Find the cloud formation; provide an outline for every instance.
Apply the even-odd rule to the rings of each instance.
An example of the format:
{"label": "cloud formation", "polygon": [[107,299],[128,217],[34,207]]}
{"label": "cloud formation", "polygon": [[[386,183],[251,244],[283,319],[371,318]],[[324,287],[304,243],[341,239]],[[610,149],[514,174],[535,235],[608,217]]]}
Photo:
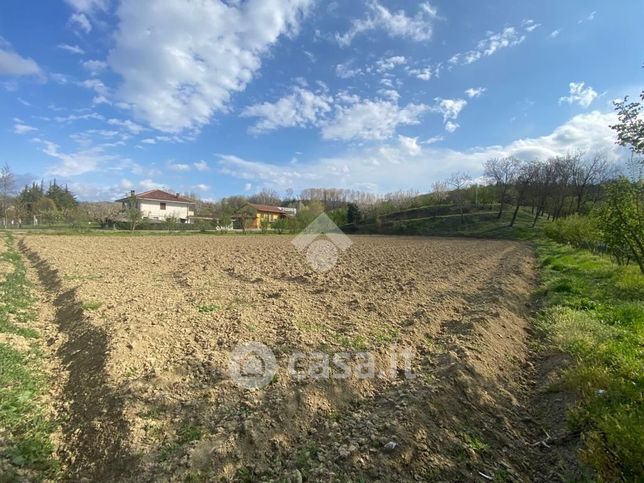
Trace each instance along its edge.
{"label": "cloud formation", "polygon": [[582,107],[587,108],[597,98],[598,94],[591,86],[585,86],[585,82],[571,82],[569,85],[569,95],[560,97],[559,99],[559,103],[577,104]]}
{"label": "cloud formation", "polygon": [[375,30],[381,30],[385,32],[391,37],[407,38],[416,41],[429,41],[432,36],[434,23],[438,16],[436,8],[427,2],[421,3],[415,16],[411,17],[406,14],[404,10],[392,12],[376,0],[368,2],[368,11],[365,18],[354,20],[349,30],[343,34],[336,34],[335,38],[339,45],[345,47],[351,44],[356,36]]}
{"label": "cloud formation", "polygon": [[544,160],[550,157],[577,151],[601,152],[606,154],[611,161],[617,161],[623,154],[623,149],[616,145],[614,131],[608,127],[616,121],[615,113],[592,112],[575,116],[546,135],[532,138],[519,139],[503,146],[484,146],[466,150],[458,150],[434,147],[434,138],[419,144],[415,138],[402,136],[381,145],[350,149],[339,155],[291,165],[275,165],[258,161],[246,160],[231,154],[219,154],[219,172],[247,181],[256,186],[267,186],[279,189],[302,189],[314,186],[333,186],[359,189],[369,185],[381,193],[402,189],[427,190],[433,181],[443,179],[456,170],[467,171],[475,177],[482,174],[482,164],[486,159],[512,155],[525,160]]}
{"label": "cloud formation", "polygon": [[41,70],[37,63],[33,59],[21,56],[13,50],[10,44],[4,38],[0,37],[0,75],[15,76],[41,75]]}
{"label": "cloud formation", "polygon": [[234,1],[192,2],[185,0],[167,0],[161,9],[155,0],[122,0],[117,12],[119,26],[115,38],[116,44],[108,59],[110,66],[124,80],[116,93],[121,101],[130,106],[134,114],[158,130],[169,132],[179,132],[186,129],[195,129],[208,122],[215,112],[225,110],[232,94],[244,90],[260,67],[262,57],[282,35],[293,36],[313,0],[250,0],[243,3]]}

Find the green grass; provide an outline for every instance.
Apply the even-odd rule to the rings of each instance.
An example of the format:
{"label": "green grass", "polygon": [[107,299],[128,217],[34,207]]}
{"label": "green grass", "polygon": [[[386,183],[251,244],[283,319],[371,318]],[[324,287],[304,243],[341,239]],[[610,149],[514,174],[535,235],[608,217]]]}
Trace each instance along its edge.
{"label": "green grass", "polygon": [[198,312],[203,313],[208,313],[215,312],[221,310],[220,306],[216,304],[205,304],[197,307]]}
{"label": "green grass", "polygon": [[[32,480],[38,481],[55,477],[59,471],[59,466],[53,455],[54,449],[49,437],[54,428],[52,423],[46,419],[40,404],[40,399],[47,389],[47,381],[39,366],[40,355],[37,346],[31,343],[26,347],[18,348],[6,343],[0,343],[0,426],[3,431],[3,441],[0,445],[0,465],[6,473],[0,476],[1,481]],[[30,285],[26,277],[26,271],[21,259],[15,248],[15,241],[10,234],[5,234],[4,239],[7,249],[1,256],[3,260],[10,263],[13,269],[0,284],[0,332],[20,336],[32,342],[39,335],[28,323],[35,321],[36,314],[32,307],[33,299],[30,293]],[[10,465],[3,464],[1,460],[7,461]]]}
{"label": "green grass", "polygon": [[[384,222],[380,225],[373,224],[361,225],[346,228],[351,232],[369,234],[413,235],[430,236],[453,236],[498,239],[530,240],[535,237],[536,232],[532,227],[533,218],[529,210],[523,208],[519,210],[514,227],[509,226],[513,211],[508,208],[500,219],[497,219],[497,213],[492,211],[472,213],[466,213],[461,220],[460,214],[454,214],[396,221],[392,222]],[[544,222],[539,220],[538,225]]]}
{"label": "green grass", "polygon": [[561,382],[575,391],[579,399],[569,413],[569,421],[572,429],[581,431],[584,445],[581,455],[582,459],[597,472],[598,477],[605,481],[623,480],[630,481],[644,480],[644,396],[644,359],[642,349],[644,345],[644,279],[636,266],[618,266],[608,259],[577,249],[547,241],[538,241],[538,251],[542,272],[541,294],[544,298],[544,306],[537,323],[550,342],[557,348],[573,356],[576,362],[573,368],[566,371]]}
{"label": "green grass", "polygon": [[90,301],[86,301],[82,303],[82,306],[83,310],[90,311],[98,310],[99,308],[103,306],[103,302],[101,301],[96,300],[92,300]]}

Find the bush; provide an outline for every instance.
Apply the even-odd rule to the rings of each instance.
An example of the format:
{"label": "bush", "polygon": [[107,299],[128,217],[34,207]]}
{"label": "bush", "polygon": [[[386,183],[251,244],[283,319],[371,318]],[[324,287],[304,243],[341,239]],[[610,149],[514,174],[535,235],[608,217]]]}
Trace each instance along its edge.
{"label": "bush", "polygon": [[551,239],[558,242],[571,245],[578,248],[583,248],[595,250],[601,246],[601,234],[596,219],[591,216],[572,215],[570,217],[558,219],[549,223],[544,226],[544,233]]}

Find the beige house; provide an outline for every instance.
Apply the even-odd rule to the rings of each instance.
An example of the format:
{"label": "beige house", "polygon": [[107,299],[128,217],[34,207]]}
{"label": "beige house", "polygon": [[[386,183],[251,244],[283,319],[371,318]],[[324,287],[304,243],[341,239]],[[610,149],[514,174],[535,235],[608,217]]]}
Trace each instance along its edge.
{"label": "beige house", "polygon": [[[242,209],[250,208],[250,210],[253,214],[246,222],[246,228],[251,229],[260,229],[262,221],[266,220],[270,226],[276,221],[281,218],[291,217],[296,215],[296,208],[290,208],[267,205],[251,203],[246,203]],[[239,228],[239,224],[241,223],[241,217],[237,214],[234,218],[236,219],[236,228]]]}
{"label": "beige house", "polygon": [[132,190],[128,197],[117,200],[116,201],[122,203],[124,209],[129,209],[132,197],[136,198],[136,206],[142,213],[143,217],[153,221],[163,221],[171,217],[178,219],[182,223],[191,223],[194,215],[195,205],[194,200],[182,196],[178,193],[173,194],[160,190],[152,190],[137,194]]}

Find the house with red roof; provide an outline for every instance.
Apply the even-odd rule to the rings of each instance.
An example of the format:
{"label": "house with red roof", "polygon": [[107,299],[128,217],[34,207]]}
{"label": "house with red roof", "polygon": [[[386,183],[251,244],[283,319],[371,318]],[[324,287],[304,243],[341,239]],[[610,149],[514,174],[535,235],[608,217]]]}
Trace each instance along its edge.
{"label": "house with red roof", "polygon": [[143,217],[152,221],[156,221],[160,222],[172,217],[176,218],[182,223],[191,223],[195,208],[195,201],[189,198],[182,196],[178,193],[173,194],[162,190],[156,189],[137,194],[132,190],[129,196],[115,201],[122,203],[124,209],[129,209],[133,200],[135,200],[136,206],[142,213]]}

